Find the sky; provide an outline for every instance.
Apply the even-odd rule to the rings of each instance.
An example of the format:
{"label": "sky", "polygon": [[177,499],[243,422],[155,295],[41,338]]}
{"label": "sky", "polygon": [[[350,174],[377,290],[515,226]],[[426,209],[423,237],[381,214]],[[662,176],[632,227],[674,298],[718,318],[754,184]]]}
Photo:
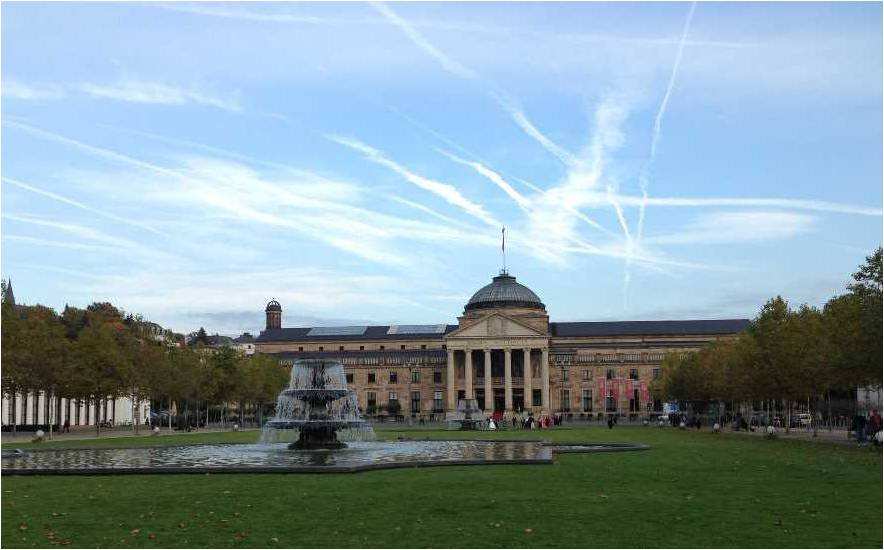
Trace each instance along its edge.
{"label": "sky", "polygon": [[234,335],[263,328],[263,307],[272,297],[282,302],[284,326],[455,322],[468,298],[502,269],[501,228],[506,227],[506,269],[541,296],[553,321],[753,317],[770,296],[817,305],[843,291],[851,273],[882,240],[882,20],[881,3],[698,3],[167,3],[4,3],[2,16],[2,277],[11,278],[17,300],[60,308],[107,301],[181,333],[198,329]]}

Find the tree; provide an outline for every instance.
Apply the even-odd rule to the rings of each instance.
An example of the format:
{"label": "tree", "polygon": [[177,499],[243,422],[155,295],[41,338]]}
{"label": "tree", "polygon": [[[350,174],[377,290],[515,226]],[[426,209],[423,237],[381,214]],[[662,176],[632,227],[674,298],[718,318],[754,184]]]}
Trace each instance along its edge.
{"label": "tree", "polygon": [[879,246],[871,255],[866,257],[866,262],[858,268],[858,270],[851,275],[855,282],[847,287],[852,293],[860,293],[865,292],[881,294],[884,281],[884,274],[882,274],[882,247]]}
{"label": "tree", "polygon": [[[2,391],[12,399],[17,395],[26,393],[33,385],[29,375],[28,363],[29,359],[25,343],[25,324],[18,312],[9,301],[5,300],[5,292],[2,304],[2,323],[0,327],[3,345],[0,349],[2,356]],[[16,431],[17,420],[11,418],[13,425],[13,433]]]}
{"label": "tree", "polygon": [[205,346],[209,344],[208,336],[206,330],[202,327],[196,332],[196,333],[194,338],[192,342],[193,345],[201,344]]}
{"label": "tree", "polygon": [[109,397],[124,394],[124,382],[129,376],[127,371],[131,366],[130,358],[124,353],[118,340],[119,328],[110,322],[92,322],[79,333],[77,340],[73,343],[71,352],[72,376],[70,383],[71,393],[95,404],[96,414],[96,434],[100,434],[99,412],[101,403]]}
{"label": "tree", "polygon": [[134,431],[138,433],[142,419],[140,417],[141,403],[144,399],[149,399],[151,394],[150,387],[152,383],[161,383],[160,378],[153,372],[159,370],[165,375],[163,367],[166,360],[165,353],[165,347],[162,343],[155,341],[138,319],[134,319],[124,340],[125,352],[128,356],[129,368],[124,371],[122,385],[131,400],[131,407]]}

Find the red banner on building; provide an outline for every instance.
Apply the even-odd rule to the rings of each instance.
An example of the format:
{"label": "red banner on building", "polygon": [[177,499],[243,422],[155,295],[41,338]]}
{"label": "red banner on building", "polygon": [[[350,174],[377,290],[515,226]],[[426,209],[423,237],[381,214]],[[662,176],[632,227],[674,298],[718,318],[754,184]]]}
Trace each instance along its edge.
{"label": "red banner on building", "polygon": [[606,397],[605,384],[606,381],[604,377],[599,377],[596,379],[597,393],[597,399],[602,400]]}
{"label": "red banner on building", "polygon": [[644,381],[642,381],[640,390],[641,394],[641,399],[643,403],[650,403],[650,396],[649,389]]}
{"label": "red banner on building", "polygon": [[611,392],[611,394],[615,399],[619,399],[620,393],[620,385],[618,379],[609,379],[608,382],[608,387]]}
{"label": "red banner on building", "polygon": [[625,390],[627,398],[632,399],[634,395],[634,380],[630,379],[627,379],[626,382],[626,390]]}

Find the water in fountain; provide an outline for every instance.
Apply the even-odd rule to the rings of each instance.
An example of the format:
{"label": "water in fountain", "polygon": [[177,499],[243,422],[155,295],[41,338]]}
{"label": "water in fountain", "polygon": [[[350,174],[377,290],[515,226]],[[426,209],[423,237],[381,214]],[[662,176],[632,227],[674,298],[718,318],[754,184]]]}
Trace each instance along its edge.
{"label": "water in fountain", "polygon": [[361,441],[374,439],[373,429],[360,416],[355,391],[347,388],[343,365],[338,362],[319,359],[296,360],[292,368],[289,387],[281,392],[277,402],[276,415],[265,426],[261,441],[267,443],[280,439],[281,433],[296,431],[299,438],[289,446],[293,449],[334,449],[344,447],[344,441]]}
{"label": "water in fountain", "polygon": [[471,430],[482,429],[487,426],[486,414],[479,408],[476,399],[462,399],[458,401],[457,407],[455,412],[449,414],[447,421],[449,429]]}

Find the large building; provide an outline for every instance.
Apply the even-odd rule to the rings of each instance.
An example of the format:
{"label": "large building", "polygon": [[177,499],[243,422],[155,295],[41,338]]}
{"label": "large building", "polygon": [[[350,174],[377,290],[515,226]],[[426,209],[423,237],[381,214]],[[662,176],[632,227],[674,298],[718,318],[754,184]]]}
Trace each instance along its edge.
{"label": "large building", "polygon": [[658,375],[664,355],[669,352],[695,350],[718,338],[732,336],[747,327],[747,319],[601,322],[550,322],[546,307],[535,293],[504,271],[470,298],[456,324],[282,328],[282,307],[275,299],[266,306],[266,329],[255,339],[256,351],[276,355],[283,363],[303,358],[327,358],[343,362],[348,383],[356,390],[360,407],[367,413],[395,409],[389,402],[398,403],[403,414],[418,416],[440,415],[455,410],[459,399],[474,398],[486,413],[509,414],[513,412],[592,414],[616,413],[622,415],[647,413],[662,408],[652,397],[648,387]]}

